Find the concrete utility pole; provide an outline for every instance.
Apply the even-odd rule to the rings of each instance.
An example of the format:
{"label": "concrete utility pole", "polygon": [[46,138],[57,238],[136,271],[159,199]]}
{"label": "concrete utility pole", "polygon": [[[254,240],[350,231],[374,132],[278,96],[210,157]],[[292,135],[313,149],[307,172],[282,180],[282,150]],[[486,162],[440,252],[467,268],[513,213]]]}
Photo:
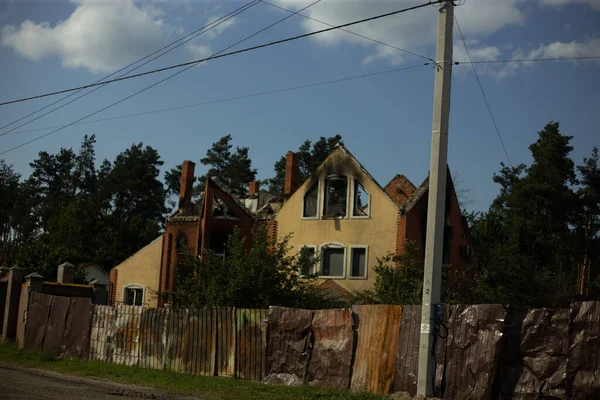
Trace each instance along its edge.
{"label": "concrete utility pole", "polygon": [[418,380],[417,393],[424,396],[433,396],[434,392],[435,366],[433,355],[434,336],[437,332],[434,320],[437,305],[440,301],[442,263],[443,253],[443,239],[445,220],[445,208],[447,161],[448,133],[449,120],[453,43],[453,24],[454,6],[452,1],[447,1],[439,7],[437,42],[432,131],[431,156],[430,165],[427,224],[422,305],[422,314],[420,336]]}

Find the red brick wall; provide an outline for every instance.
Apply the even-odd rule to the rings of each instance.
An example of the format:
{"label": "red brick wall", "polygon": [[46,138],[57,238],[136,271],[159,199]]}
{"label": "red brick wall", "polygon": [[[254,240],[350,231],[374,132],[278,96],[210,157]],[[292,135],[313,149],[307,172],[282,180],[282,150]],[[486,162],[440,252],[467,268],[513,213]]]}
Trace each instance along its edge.
{"label": "red brick wall", "polygon": [[[448,279],[450,283],[455,282],[460,276],[460,272],[464,270],[469,263],[475,261],[462,256],[462,247],[468,245],[468,233],[465,224],[462,219],[462,215],[456,194],[453,186],[449,181],[447,196],[448,196],[447,203],[446,217],[452,230],[452,235],[448,242],[448,255],[449,271]],[[407,214],[401,216],[398,222],[397,241],[397,251],[399,254],[402,250],[402,243],[406,240],[411,240],[416,242],[420,249],[420,254],[423,259],[424,257],[428,194],[425,194],[410,210]]]}
{"label": "red brick wall", "polygon": [[117,291],[118,273],[118,269],[114,268],[110,270],[110,280],[108,297],[109,297],[108,301],[109,305],[114,305],[114,303],[117,297]]}
{"label": "red brick wall", "polygon": [[401,175],[397,175],[385,186],[384,190],[389,197],[397,204],[401,206],[404,205],[413,194],[416,188],[405,176]]}

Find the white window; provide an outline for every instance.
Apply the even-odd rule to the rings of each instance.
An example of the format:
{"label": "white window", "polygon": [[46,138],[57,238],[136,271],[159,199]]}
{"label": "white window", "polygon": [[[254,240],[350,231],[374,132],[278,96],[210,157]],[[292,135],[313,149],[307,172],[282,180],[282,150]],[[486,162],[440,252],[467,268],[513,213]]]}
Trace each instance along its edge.
{"label": "white window", "polygon": [[354,191],[353,216],[356,217],[368,217],[370,209],[370,195],[357,179],[354,179]]}
{"label": "white window", "polygon": [[143,305],[144,290],[141,286],[135,285],[130,285],[124,288],[124,295],[123,302],[128,305],[134,305],[139,306]]}
{"label": "white window", "polygon": [[317,250],[317,246],[313,245],[305,245],[300,248],[299,257],[300,255],[300,272],[301,276],[305,276],[314,275],[316,272],[316,265],[317,261],[316,256]]}
{"label": "white window", "polygon": [[368,250],[366,246],[351,246],[350,249],[349,279],[367,279],[367,268]]}
{"label": "white window", "polygon": [[348,183],[347,176],[336,176],[328,178],[325,182],[323,218],[345,217],[347,214]]}
{"label": "white window", "polygon": [[318,208],[318,180],[306,193],[304,197],[303,208],[303,218],[317,218]]}
{"label": "white window", "polygon": [[345,269],[345,247],[338,245],[328,245],[322,248],[321,253],[321,270],[319,275],[323,277],[336,278],[343,278]]}

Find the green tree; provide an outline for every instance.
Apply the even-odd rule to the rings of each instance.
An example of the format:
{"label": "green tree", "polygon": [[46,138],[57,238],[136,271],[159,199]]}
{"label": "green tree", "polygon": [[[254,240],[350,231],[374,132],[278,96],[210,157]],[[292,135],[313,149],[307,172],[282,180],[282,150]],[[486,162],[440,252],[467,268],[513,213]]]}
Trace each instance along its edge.
{"label": "green tree", "polygon": [[300,274],[303,264],[313,262],[306,254],[290,255],[289,237],[275,240],[269,239],[267,229],[262,227],[253,231],[253,242],[251,248],[237,230],[226,242],[225,257],[210,250],[204,252],[200,258],[193,257],[184,252],[180,254],[174,290],[156,294],[171,299],[175,307],[179,308],[213,306],[231,306],[255,308],[265,308],[271,305],[317,308],[326,304],[326,300],[319,292],[314,282],[315,277],[302,278]]}
{"label": "green tree", "polygon": [[19,204],[20,193],[19,186],[20,175],[16,173],[11,165],[6,164],[4,160],[0,160],[0,266],[11,262],[12,255],[14,251],[15,244],[18,234],[19,217],[17,214],[17,208]]}
{"label": "green tree", "polygon": [[[365,304],[379,303],[384,304],[413,305],[422,303],[424,261],[421,257],[418,245],[413,241],[406,241],[403,245],[403,250],[401,254],[389,254],[379,259],[374,269],[376,277],[373,289],[357,292],[350,299],[352,303]],[[449,303],[465,302],[469,297],[470,291],[466,284],[466,278],[470,267],[464,273],[464,277],[452,285],[448,284],[448,265],[443,265],[442,272],[442,302]]]}
{"label": "green tree", "polygon": [[501,186],[500,193],[487,212],[480,214],[474,219],[471,236],[477,254],[480,271],[476,292],[481,302],[495,302],[534,306],[557,306],[566,304],[574,294],[576,271],[574,267],[579,257],[579,248],[574,231],[579,213],[579,202],[572,187],[576,182],[574,164],[568,155],[572,150],[570,143],[571,137],[560,134],[558,123],[549,123],[539,134],[538,140],[529,147],[533,157],[531,166],[503,167],[493,180]]}
{"label": "green tree", "polygon": [[[591,295],[596,298],[600,293],[600,181],[600,174],[599,155],[598,148],[594,147],[589,158],[583,158],[583,165],[577,167],[580,178],[580,186],[578,193],[582,206],[578,226],[579,239],[583,246],[583,256],[579,269],[580,276],[579,287],[579,293],[585,295]],[[591,287],[587,277],[592,283]]]}
{"label": "green tree", "polygon": [[237,147],[233,153],[232,149],[234,145],[230,144],[232,139],[231,135],[226,135],[213,144],[211,148],[207,150],[206,156],[200,160],[202,164],[209,167],[207,174],[203,176],[199,179],[202,185],[206,180],[207,176],[216,177],[226,184],[236,195],[244,195],[247,191],[247,184],[255,180],[257,171],[252,168],[252,163],[249,157],[249,147]]}
{"label": "green tree", "polygon": [[[306,140],[299,148],[297,152],[299,157],[300,177],[300,184],[302,184],[311,174],[315,172],[318,167],[335,147],[338,144],[343,144],[342,138],[339,134],[331,137],[326,138],[322,136],[320,139],[313,144],[310,140]],[[286,164],[286,157],[282,156],[274,165],[275,177],[268,180],[269,186],[269,191],[274,194],[283,195],[284,191]]]}
{"label": "green tree", "polygon": [[162,183],[159,178],[160,167],[163,163],[157,151],[149,146],[144,147],[142,143],[137,143],[118,155],[112,164],[105,159],[100,169],[99,176],[99,207],[102,211],[102,229],[96,241],[99,247],[95,259],[111,268],[147,244],[159,235],[167,209],[165,205],[166,192]]}

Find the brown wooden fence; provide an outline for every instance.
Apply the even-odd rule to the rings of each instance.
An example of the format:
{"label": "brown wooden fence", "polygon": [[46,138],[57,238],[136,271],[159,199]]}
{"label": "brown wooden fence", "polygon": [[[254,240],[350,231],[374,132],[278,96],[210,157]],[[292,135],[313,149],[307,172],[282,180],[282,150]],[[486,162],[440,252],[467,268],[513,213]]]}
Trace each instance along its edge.
{"label": "brown wooden fence", "polygon": [[91,299],[85,298],[71,298],[54,296],[33,292],[30,299],[28,314],[27,327],[25,332],[24,347],[28,349],[42,351],[67,357],[80,358],[87,358],[89,353],[91,313],[92,309]]}
{"label": "brown wooden fence", "polygon": [[[307,383],[318,387],[363,390],[379,393],[405,391],[415,395],[421,317],[420,306],[369,305],[337,310],[307,310],[273,307],[268,310],[238,309],[231,307],[214,307],[187,310],[153,309],[131,306],[92,306],[89,299],[60,297],[32,292],[25,333],[25,347],[71,357],[79,357],[106,362],[208,376],[216,375],[293,385]],[[437,342],[435,387],[437,395],[446,399],[528,399],[532,398],[571,399],[600,399],[600,302],[572,303],[571,309],[545,309],[515,310],[497,305],[450,305],[441,316],[447,328],[441,328]]]}

